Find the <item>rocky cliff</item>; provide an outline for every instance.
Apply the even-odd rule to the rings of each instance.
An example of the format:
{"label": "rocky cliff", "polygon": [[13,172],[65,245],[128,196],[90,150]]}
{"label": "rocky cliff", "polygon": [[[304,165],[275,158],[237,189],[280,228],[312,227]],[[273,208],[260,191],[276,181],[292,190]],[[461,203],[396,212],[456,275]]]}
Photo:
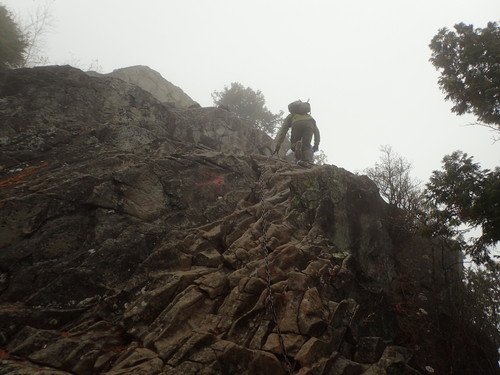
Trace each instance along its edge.
{"label": "rocky cliff", "polygon": [[197,103],[192,99],[179,87],[166,80],[161,74],[146,66],[132,66],[124,68],[117,69],[110,73],[103,75],[93,72],[88,72],[87,74],[98,77],[100,76],[113,77],[138,86],[144,90],[152,94],[155,98],[161,102],[172,106],[185,107],[189,107],[194,105]]}
{"label": "rocky cliff", "polygon": [[456,339],[448,301],[453,292],[448,283],[458,273],[442,271],[452,268],[458,254],[407,232],[398,224],[401,213],[384,203],[375,185],[368,179],[332,165],[303,167],[268,155],[274,144],[265,134],[244,125],[232,114],[217,108],[173,109],[137,86],[112,77],[92,77],[72,67],[50,67],[0,72],[0,374],[312,374],[494,374],[497,369],[494,352]]}

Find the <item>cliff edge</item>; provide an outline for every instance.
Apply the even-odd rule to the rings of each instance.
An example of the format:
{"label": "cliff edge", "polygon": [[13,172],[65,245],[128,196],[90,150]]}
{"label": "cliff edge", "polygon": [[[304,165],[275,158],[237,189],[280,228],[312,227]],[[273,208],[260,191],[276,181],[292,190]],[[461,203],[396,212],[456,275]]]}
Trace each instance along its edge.
{"label": "cliff edge", "polygon": [[499,367],[490,361],[496,357],[487,346],[473,347],[454,338],[448,302],[451,295],[450,278],[459,277],[456,252],[438,247],[432,240],[412,235],[398,225],[400,212],[382,201],[372,180],[332,165],[304,167],[270,156],[274,142],[265,134],[242,123],[233,114],[217,108],[173,109],[137,86],[112,77],[93,77],[68,66],[0,71],[0,307],[0,374],[301,374],[377,375],[382,374],[448,374],[452,365],[454,374],[496,374]]}

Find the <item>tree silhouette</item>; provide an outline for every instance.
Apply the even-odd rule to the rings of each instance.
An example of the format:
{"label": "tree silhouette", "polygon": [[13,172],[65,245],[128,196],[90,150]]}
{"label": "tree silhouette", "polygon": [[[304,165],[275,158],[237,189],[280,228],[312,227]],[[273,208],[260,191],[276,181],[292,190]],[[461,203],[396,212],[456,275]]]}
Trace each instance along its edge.
{"label": "tree silhouette", "polygon": [[439,30],[438,34],[434,36],[429,46],[432,51],[431,62],[441,73],[438,83],[442,91],[446,93],[446,99],[455,103],[451,110],[459,115],[466,113],[473,113],[479,121],[500,132],[500,28],[496,22],[489,22],[486,28],[480,28],[474,29],[473,25],[458,24],[454,26],[455,32],[449,30],[445,28]]}
{"label": "tree silhouette", "polygon": [[482,231],[481,235],[473,240],[464,250],[479,264],[493,261],[488,250],[500,240],[500,167],[494,170],[482,169],[479,164],[473,162],[473,158],[460,151],[456,151],[450,155],[445,156],[443,160],[443,171],[434,171],[427,186],[426,194],[436,209],[432,213],[440,225],[449,228],[459,228],[465,224],[473,228],[480,227]]}
{"label": "tree silhouette", "polygon": [[244,87],[241,83],[233,82],[230,87],[225,86],[222,91],[213,91],[212,96],[215,105],[225,107],[236,114],[241,120],[256,128],[264,131],[270,135],[274,134],[278,125],[282,121],[283,111],[275,114],[268,110],[265,104],[265,100],[264,96],[260,90],[255,91],[249,87]]}
{"label": "tree silhouette", "polygon": [[24,61],[24,54],[26,50],[27,43],[17,24],[13,20],[7,9],[4,6],[0,5],[0,68],[7,68],[18,67],[22,65]]}

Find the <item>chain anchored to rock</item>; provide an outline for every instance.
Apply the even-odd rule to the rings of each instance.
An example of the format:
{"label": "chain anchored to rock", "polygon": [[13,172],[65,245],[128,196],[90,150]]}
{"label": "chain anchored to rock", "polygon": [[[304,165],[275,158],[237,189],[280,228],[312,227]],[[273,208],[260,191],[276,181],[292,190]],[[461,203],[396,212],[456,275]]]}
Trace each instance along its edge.
{"label": "chain anchored to rock", "polygon": [[269,227],[269,224],[266,219],[266,214],[264,198],[265,186],[264,176],[265,172],[264,167],[260,165],[259,170],[260,175],[258,182],[260,203],[261,205],[261,213],[262,233],[263,231],[262,240],[263,253],[265,264],[266,279],[267,285],[268,299],[273,319],[276,329],[283,356],[284,357],[289,375],[293,375],[292,369],[292,365],[289,359],[286,347],[280,327],[276,309],[272,292],[271,275],[270,276],[269,259],[270,249],[268,245],[267,231]]}

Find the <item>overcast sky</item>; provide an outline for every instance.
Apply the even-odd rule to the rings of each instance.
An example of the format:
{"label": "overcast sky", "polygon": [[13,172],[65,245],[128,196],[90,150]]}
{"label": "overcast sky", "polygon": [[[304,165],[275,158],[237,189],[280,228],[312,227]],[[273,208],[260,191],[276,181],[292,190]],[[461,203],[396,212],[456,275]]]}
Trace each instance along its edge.
{"label": "overcast sky", "polygon": [[485,28],[488,21],[499,21],[500,0],[342,0],[252,0],[51,0],[0,0],[10,10],[23,18],[38,4],[49,3],[53,18],[51,31],[45,37],[45,54],[51,64],[69,64],[84,69],[98,66],[102,73],[133,65],[146,65],[160,73],[163,77],[184,90],[190,97],[204,106],[212,106],[211,93],[235,82],[262,91],[271,112],[285,111],[290,101],[310,99],[313,114],[321,132],[320,148],[327,154],[329,163],[356,172],[372,166],[380,158],[380,145],[391,145],[395,151],[413,163],[415,177],[426,182],[433,170],[440,169],[443,156],[457,150],[465,151],[486,169],[500,165],[500,142],[492,143],[493,132],[481,127],[466,125],[475,121],[473,116],[457,116],[450,111],[452,104],[446,101],[437,84],[438,73],[429,61],[430,55],[429,42],[441,27],[450,28],[461,22]]}

